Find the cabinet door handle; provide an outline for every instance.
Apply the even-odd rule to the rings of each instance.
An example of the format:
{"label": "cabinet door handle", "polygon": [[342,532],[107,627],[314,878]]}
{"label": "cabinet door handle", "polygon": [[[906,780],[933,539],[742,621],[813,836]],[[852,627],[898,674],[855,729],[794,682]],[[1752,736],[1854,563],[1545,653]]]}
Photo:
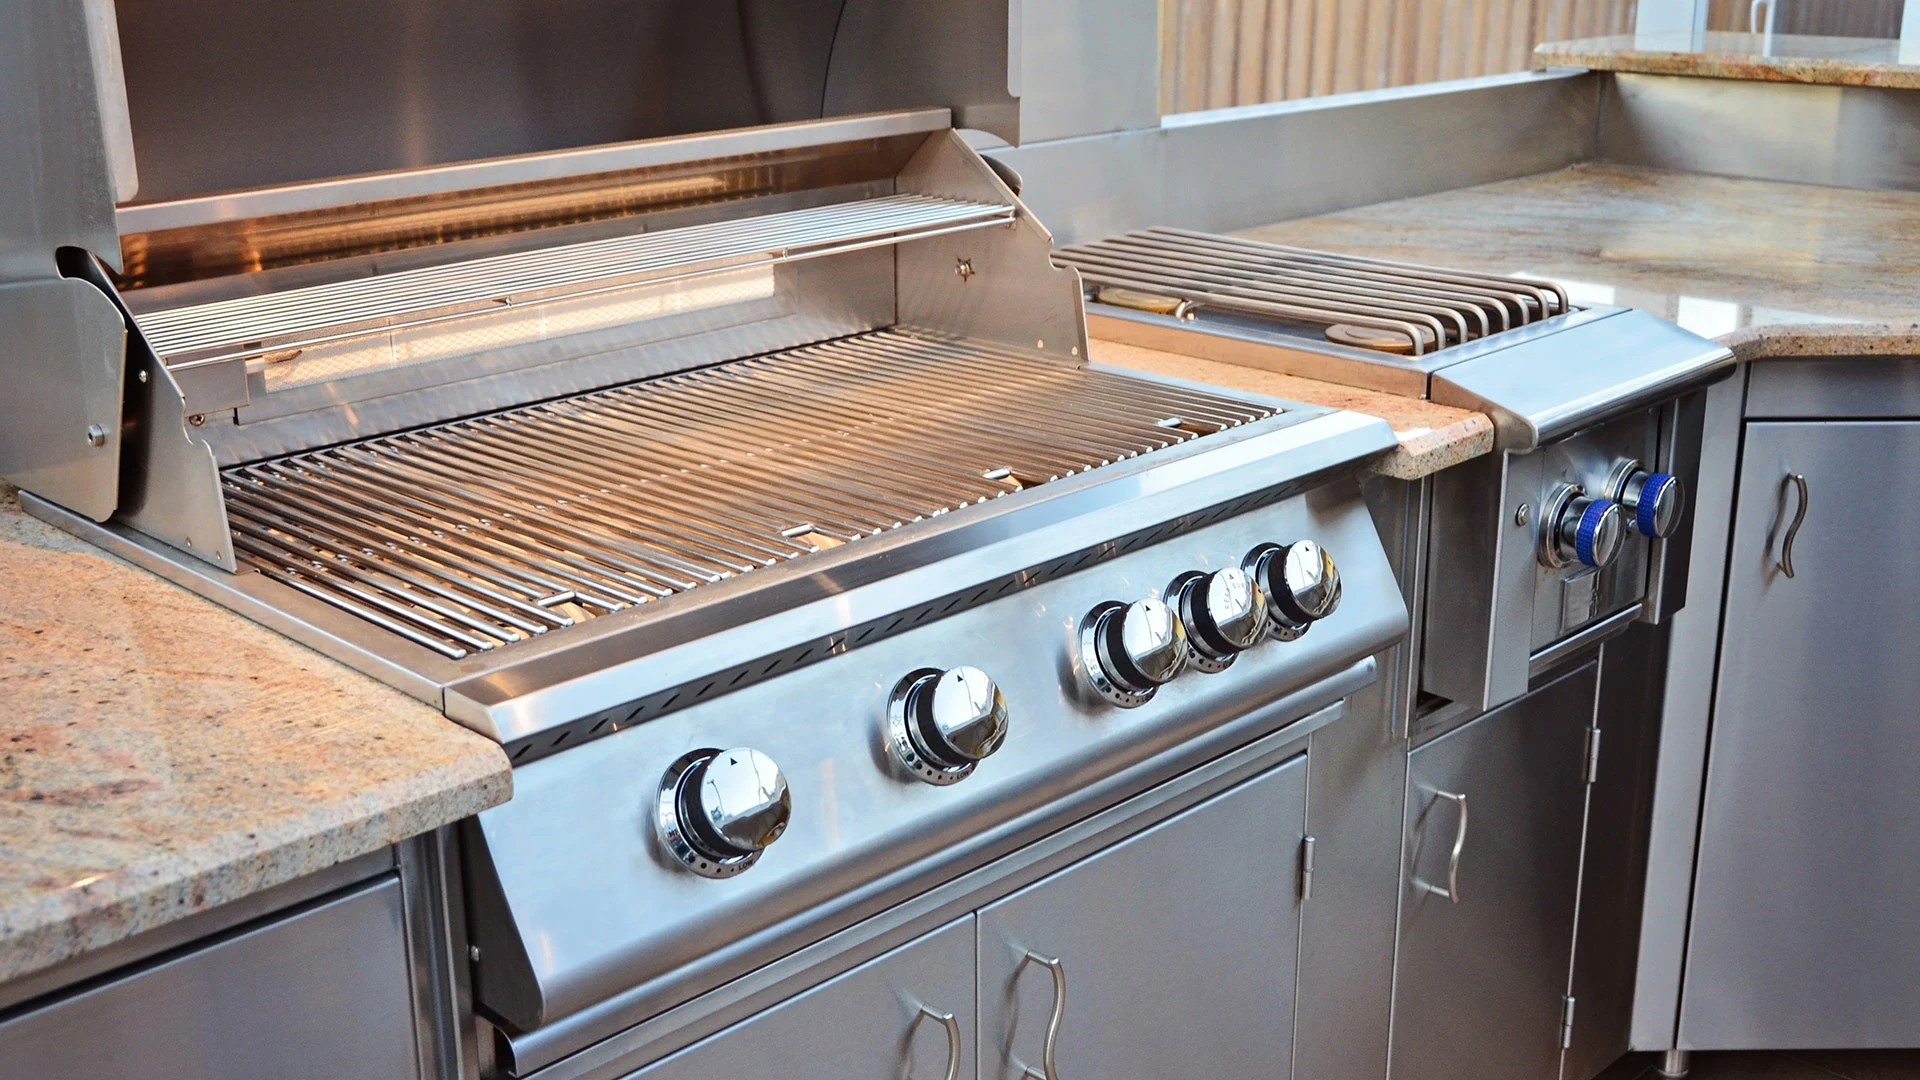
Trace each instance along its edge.
{"label": "cabinet door handle", "polygon": [[1455,904],[1460,903],[1460,892],[1458,883],[1459,867],[1468,829],[1468,802],[1465,794],[1434,790],[1435,799],[1445,799],[1456,803],[1458,810],[1455,835],[1448,861],[1447,885],[1443,887],[1415,878],[1415,883],[1423,890],[1444,898]]}
{"label": "cabinet door handle", "polygon": [[941,1025],[945,1030],[948,1043],[948,1061],[945,1080],[958,1080],[961,1066],[962,1048],[962,1035],[960,1026],[954,1014],[938,1010],[921,1003],[914,1021],[916,1025],[922,1017],[931,1019]]}
{"label": "cabinet door handle", "polygon": [[1783,539],[1781,557],[1777,564],[1780,571],[1789,579],[1796,577],[1793,562],[1793,546],[1798,533],[1807,515],[1809,503],[1809,492],[1807,480],[1803,474],[1790,471],[1782,481],[1783,502],[1786,488],[1789,484],[1797,490],[1797,509]]}
{"label": "cabinet door handle", "polygon": [[1044,1070],[1029,1065],[1023,1066],[1023,1076],[1031,1080],[1060,1080],[1057,1064],[1057,1042],[1064,1015],[1066,1000],[1066,977],[1061,959],[1047,957],[1032,951],[1027,951],[1015,969],[1015,975],[1030,962],[1044,966],[1051,974],[1054,992],[1052,1010],[1045,1037],[1043,1053]]}

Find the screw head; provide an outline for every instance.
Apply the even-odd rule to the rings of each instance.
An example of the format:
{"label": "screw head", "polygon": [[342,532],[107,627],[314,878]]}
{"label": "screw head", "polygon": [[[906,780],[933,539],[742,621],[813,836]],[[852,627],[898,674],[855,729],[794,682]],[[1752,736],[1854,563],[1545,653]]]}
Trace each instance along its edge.
{"label": "screw head", "polygon": [[481,950],[479,946],[475,945],[470,945],[468,951],[468,955],[471,962],[478,963],[481,958]]}
{"label": "screw head", "polygon": [[1524,527],[1530,521],[1531,513],[1530,503],[1522,502],[1515,511],[1514,520],[1516,525]]}
{"label": "screw head", "polygon": [[98,424],[90,424],[86,430],[87,443],[96,448],[103,447],[107,440],[107,433],[104,427]]}
{"label": "screw head", "polygon": [[205,418],[204,414],[192,414],[187,417],[187,421],[191,426],[196,427],[202,426],[205,422]]}
{"label": "screw head", "polygon": [[969,280],[976,272],[971,263],[971,260],[966,258],[959,258],[956,264],[956,273],[964,281]]}

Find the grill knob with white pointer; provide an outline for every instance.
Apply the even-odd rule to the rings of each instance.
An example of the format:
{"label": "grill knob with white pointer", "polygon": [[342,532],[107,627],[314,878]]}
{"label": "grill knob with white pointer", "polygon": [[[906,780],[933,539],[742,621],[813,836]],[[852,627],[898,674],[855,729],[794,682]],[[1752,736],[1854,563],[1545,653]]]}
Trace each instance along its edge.
{"label": "grill knob with white pointer", "polygon": [[1267,599],[1267,620],[1269,632],[1279,640],[1296,640],[1314,623],[1331,615],[1338,607],[1342,593],[1339,570],[1330,554],[1314,540],[1302,540],[1287,544],[1262,544],[1250,550],[1242,564]]}
{"label": "grill knob with white pointer", "polygon": [[1134,708],[1150,700],[1157,689],[1183,671],[1189,653],[1187,631],[1173,609],[1159,599],[1149,598],[1129,604],[1109,600],[1094,607],[1080,625],[1081,662],[1090,685],[1104,699],[1120,707]]}
{"label": "grill knob with white pointer", "polygon": [[1005,699],[994,681],[978,667],[961,666],[943,671],[930,668],[913,671],[899,681],[890,697],[888,713],[888,741],[893,755],[917,778],[936,785],[952,784],[970,775],[978,763],[999,749],[1008,734],[1009,720]]}
{"label": "grill knob with white pointer", "polygon": [[1190,571],[1177,576],[1166,591],[1187,634],[1190,665],[1206,673],[1224,671],[1239,653],[1257,643],[1266,631],[1268,618],[1266,595],[1245,568],[1230,567],[1211,573]]}
{"label": "grill knob with white pointer", "polygon": [[1579,487],[1561,486],[1548,501],[1540,552],[1541,562],[1550,567],[1562,567],[1576,562],[1589,567],[1604,568],[1615,560],[1624,544],[1627,523],[1619,505],[1609,500],[1589,498]]}
{"label": "grill knob with white pointer", "polygon": [[778,766],[766,755],[750,748],[696,750],[675,761],[661,780],[656,807],[656,825],[667,851],[685,867],[707,878],[732,877],[753,865],[765,849],[783,834],[791,816],[791,799],[787,781]]}
{"label": "grill knob with white pointer", "polygon": [[1608,487],[1614,501],[1622,507],[1634,529],[1649,538],[1666,538],[1677,529],[1684,510],[1685,492],[1681,481],[1670,473],[1646,471],[1638,461],[1628,460],[1620,463],[1613,470]]}

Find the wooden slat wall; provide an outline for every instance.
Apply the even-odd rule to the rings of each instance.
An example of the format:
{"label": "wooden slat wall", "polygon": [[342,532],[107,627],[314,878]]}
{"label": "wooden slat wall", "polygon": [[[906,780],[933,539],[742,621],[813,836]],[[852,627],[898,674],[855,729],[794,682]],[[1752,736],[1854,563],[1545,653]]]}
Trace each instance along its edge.
{"label": "wooden slat wall", "polygon": [[1539,42],[1631,32],[1636,0],[1161,0],[1163,112],[1174,113],[1523,70],[1530,66],[1532,49]]}

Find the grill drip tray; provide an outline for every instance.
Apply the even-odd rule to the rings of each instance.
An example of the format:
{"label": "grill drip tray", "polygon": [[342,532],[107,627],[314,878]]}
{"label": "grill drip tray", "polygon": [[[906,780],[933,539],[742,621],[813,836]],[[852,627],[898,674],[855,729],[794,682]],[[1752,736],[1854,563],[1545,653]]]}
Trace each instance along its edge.
{"label": "grill drip tray", "polygon": [[539,634],[884,532],[926,518],[1272,415],[1277,409],[1104,373],[996,345],[896,328],[433,427],[226,469],[222,478],[239,563],[452,659],[513,644]]}

